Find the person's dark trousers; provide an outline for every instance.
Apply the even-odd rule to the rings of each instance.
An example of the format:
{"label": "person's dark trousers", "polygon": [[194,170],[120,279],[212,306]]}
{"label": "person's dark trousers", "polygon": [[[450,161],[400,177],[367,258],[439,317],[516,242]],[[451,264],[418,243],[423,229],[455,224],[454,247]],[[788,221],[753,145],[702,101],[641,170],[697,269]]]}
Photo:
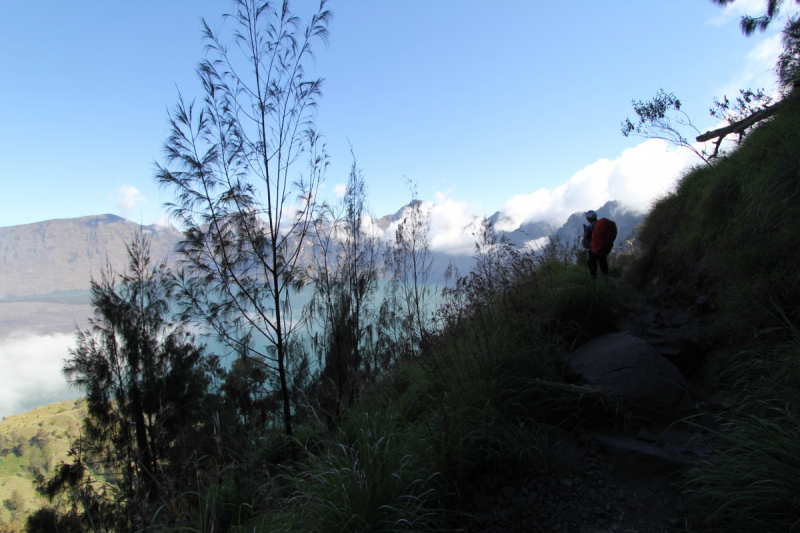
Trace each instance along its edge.
{"label": "person's dark trousers", "polygon": [[590,272],[592,278],[595,279],[597,275],[597,268],[598,264],[603,275],[606,276],[608,275],[608,269],[607,256],[593,253],[590,250],[587,254],[587,259],[588,265]]}

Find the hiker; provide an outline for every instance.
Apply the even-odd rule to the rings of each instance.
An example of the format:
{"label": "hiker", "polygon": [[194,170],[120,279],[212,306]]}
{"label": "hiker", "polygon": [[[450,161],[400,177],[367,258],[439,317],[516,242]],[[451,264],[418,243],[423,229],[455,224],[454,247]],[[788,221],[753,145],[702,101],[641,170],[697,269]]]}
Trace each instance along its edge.
{"label": "hiker", "polygon": [[592,209],[583,214],[589,223],[588,225],[584,224],[583,245],[587,250],[587,262],[592,279],[596,279],[598,263],[603,276],[608,276],[608,266],[607,257],[613,247],[617,234],[616,224],[612,221],[605,218],[597,219],[597,214]]}

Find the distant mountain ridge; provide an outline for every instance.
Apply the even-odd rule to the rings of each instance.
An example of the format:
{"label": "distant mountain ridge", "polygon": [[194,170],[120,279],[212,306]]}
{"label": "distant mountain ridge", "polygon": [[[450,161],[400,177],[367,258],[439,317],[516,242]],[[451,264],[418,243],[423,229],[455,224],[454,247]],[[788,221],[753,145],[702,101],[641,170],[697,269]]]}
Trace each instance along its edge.
{"label": "distant mountain ridge", "polygon": [[[601,207],[595,210],[599,219],[602,218],[607,218],[612,220],[616,223],[618,232],[615,244],[615,250],[620,250],[623,244],[631,235],[635,227],[644,220],[645,215],[640,213],[636,213],[624,207],[617,201],[609,201]],[[583,213],[573,213],[559,230],[555,234],[563,241],[570,242],[577,236],[582,236],[583,229],[582,225],[587,223]]]}
{"label": "distant mountain ridge", "polygon": [[29,224],[0,228],[0,297],[40,294],[62,291],[89,289],[90,272],[98,273],[101,266],[106,264],[106,257],[113,268],[121,270],[127,265],[126,244],[130,242],[132,235],[140,231],[152,238],[151,255],[154,259],[170,258],[175,245],[181,239],[181,233],[172,226],[149,225],[143,226],[111,214],[105,214],[69,219],[58,219]]}
{"label": "distant mountain ridge", "polygon": [[[181,232],[173,226],[150,225],[142,226],[115,215],[106,214],[70,219],[58,219],[23,225],[0,228],[0,297],[38,295],[61,291],[84,290],[89,289],[91,272],[97,273],[107,260],[119,272],[127,265],[126,246],[139,230],[151,238],[151,257],[155,260],[166,259],[170,261],[175,259],[174,247],[182,238]],[[575,213],[559,228],[542,221],[527,221],[514,231],[497,233],[505,236],[518,247],[522,247],[531,241],[555,235],[568,243],[582,233],[582,224],[586,222],[581,213]],[[606,217],[615,221],[618,227],[617,250],[621,249],[622,244],[644,217],[625,208],[616,201],[611,201],[596,209],[599,217]],[[449,262],[454,259],[462,275],[466,274],[473,264],[470,255],[456,255],[434,251],[435,270],[442,270],[435,277],[438,282]],[[420,200],[415,200],[394,213],[375,220],[377,226],[384,232],[394,223],[402,219],[407,209]],[[316,248],[310,239],[304,239],[299,261],[304,264],[310,263]],[[488,218],[492,223],[507,222],[505,214],[498,212]]]}
{"label": "distant mountain ridge", "polygon": [[[518,229],[508,232],[497,232],[501,235],[505,235],[512,243],[519,247],[525,246],[527,242],[545,237],[556,236],[563,242],[570,243],[577,237],[582,237],[583,227],[587,222],[581,211],[572,214],[564,224],[557,229],[545,222],[525,222]],[[625,207],[619,201],[613,200],[607,202],[601,207],[594,209],[597,214],[598,218],[607,218],[612,220],[616,223],[618,231],[617,238],[615,242],[615,249],[620,250],[626,239],[631,236],[634,228],[645,219],[645,213],[637,213]],[[498,212],[488,218],[494,224],[503,221],[505,214]]]}

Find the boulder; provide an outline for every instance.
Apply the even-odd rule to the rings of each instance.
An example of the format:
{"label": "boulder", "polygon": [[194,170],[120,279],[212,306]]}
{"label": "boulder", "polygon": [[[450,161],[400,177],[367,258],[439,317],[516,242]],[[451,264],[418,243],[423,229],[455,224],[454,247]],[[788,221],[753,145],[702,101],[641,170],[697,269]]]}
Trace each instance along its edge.
{"label": "boulder", "polygon": [[678,369],[647,342],[626,332],[608,334],[594,339],[568,355],[564,360],[567,371],[578,382],[590,384],[624,400],[631,409],[639,413],[660,418],[674,418],[684,416],[692,412],[694,405],[688,393],[685,380]]}

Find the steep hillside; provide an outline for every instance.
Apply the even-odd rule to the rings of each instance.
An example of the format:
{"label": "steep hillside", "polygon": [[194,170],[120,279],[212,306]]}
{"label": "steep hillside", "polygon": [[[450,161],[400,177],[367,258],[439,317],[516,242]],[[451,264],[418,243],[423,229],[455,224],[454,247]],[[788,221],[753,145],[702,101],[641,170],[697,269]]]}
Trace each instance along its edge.
{"label": "steep hillside", "polygon": [[7,417],[0,424],[0,525],[8,524],[14,521],[24,522],[30,511],[39,507],[45,502],[35,491],[33,483],[35,472],[48,473],[61,461],[66,459],[71,440],[78,436],[85,412],[85,399],[53,403],[22,414]]}
{"label": "steep hillside", "polygon": [[715,419],[697,420],[699,425],[714,428],[715,452],[686,473],[685,493],[691,496],[689,523],[706,524],[707,530],[746,533],[757,531],[796,531],[800,520],[800,378],[800,265],[797,260],[800,247],[800,88],[796,88],[778,114],[758,125],[732,154],[691,171],[681,179],[675,191],[657,202],[641,229],[642,252],[628,276],[649,294],[649,301],[670,300],[702,319],[707,332],[707,353],[696,356],[704,366],[694,380],[715,394],[708,402],[721,408]]}
{"label": "steep hillside", "polygon": [[743,144],[730,156],[697,168],[682,179],[675,191],[657,202],[644,224],[639,237],[646,252],[633,275],[640,284],[655,281],[663,293],[680,300],[687,306],[702,304],[717,311],[712,321],[720,339],[735,342],[752,340],[754,333],[783,325],[780,317],[783,312],[796,324],[800,323],[800,265],[797,260],[800,245],[800,92],[796,89],[782,112],[758,127],[746,137]]}
{"label": "steep hillside", "polygon": [[[131,235],[140,230],[139,225],[118,216],[108,214],[70,219],[59,219],[30,224],[0,228],[0,297],[40,294],[89,288],[90,272],[98,272],[99,267],[108,259],[112,266],[119,269],[126,264],[126,243],[130,242]],[[172,227],[151,225],[140,228],[152,237],[151,251],[154,258],[167,257],[180,237],[178,230]]]}

